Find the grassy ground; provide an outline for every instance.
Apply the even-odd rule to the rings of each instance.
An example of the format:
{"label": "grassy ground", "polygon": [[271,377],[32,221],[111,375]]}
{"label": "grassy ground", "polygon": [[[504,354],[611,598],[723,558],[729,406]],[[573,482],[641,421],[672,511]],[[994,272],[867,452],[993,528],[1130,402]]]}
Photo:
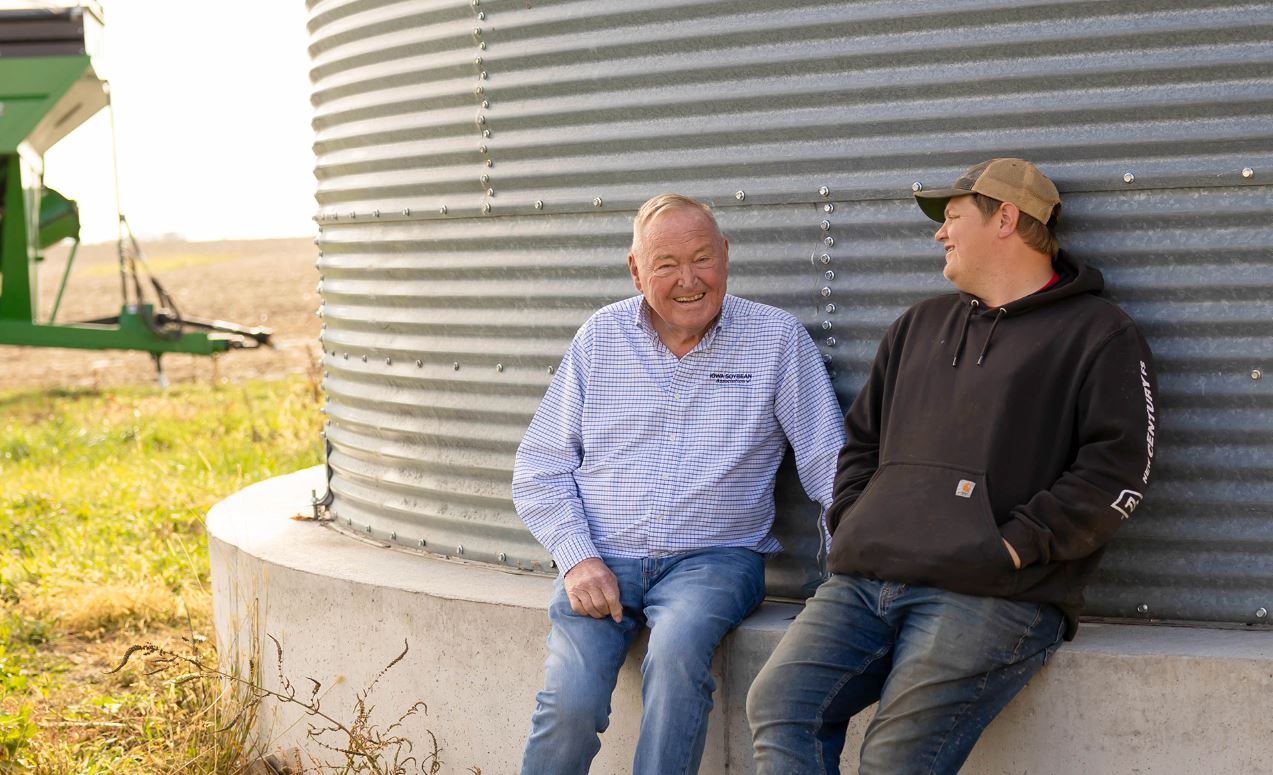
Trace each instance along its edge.
{"label": "grassy ground", "polygon": [[164,392],[151,388],[0,393],[0,771],[57,774],[209,773],[231,771],[235,736],[215,731],[229,720],[225,705],[216,703],[216,682],[173,680],[173,675],[146,676],[140,662],[106,675],[130,645],[151,642],[181,651],[210,653],[210,604],[203,518],[211,504],[253,482],[322,462],[317,386],[300,376],[289,380],[228,385],[181,385]]}

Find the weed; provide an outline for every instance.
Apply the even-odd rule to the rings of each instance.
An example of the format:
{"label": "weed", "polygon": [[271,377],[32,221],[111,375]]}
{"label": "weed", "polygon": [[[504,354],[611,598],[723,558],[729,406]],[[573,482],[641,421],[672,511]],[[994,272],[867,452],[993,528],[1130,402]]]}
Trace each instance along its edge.
{"label": "weed", "polygon": [[[413,744],[401,732],[404,723],[414,715],[428,713],[423,701],[416,701],[383,730],[373,720],[369,699],[380,679],[407,655],[410,645],[404,641],[404,649],[375,675],[368,685],[356,693],[350,721],[344,722],[323,707],[322,683],[312,678],[306,678],[308,692],[302,692],[285,676],[283,647],[277,639],[269,635],[275,650],[278,690],[267,688],[255,679],[255,665],[251,666],[249,678],[222,670],[204,659],[196,652],[184,654],[148,643],[130,646],[111,673],[121,671],[136,655],[145,662],[147,675],[176,674],[171,680],[174,685],[198,682],[229,683],[244,690],[235,715],[221,731],[248,729],[264,700],[271,700],[298,708],[311,718],[306,735],[315,748],[328,752],[329,760],[325,762],[313,753],[292,752],[288,762],[273,754],[264,759],[275,772],[310,772],[334,775],[408,775],[413,772],[428,775],[437,775],[442,769],[438,740],[428,729],[429,749],[420,756],[413,754]],[[472,766],[469,772],[480,775],[480,769]]]}

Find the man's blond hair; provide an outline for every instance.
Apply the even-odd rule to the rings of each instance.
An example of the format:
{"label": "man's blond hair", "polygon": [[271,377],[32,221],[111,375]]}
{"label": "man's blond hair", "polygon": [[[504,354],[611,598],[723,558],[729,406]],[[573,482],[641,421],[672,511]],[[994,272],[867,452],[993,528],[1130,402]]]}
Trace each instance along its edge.
{"label": "man's blond hair", "polygon": [[651,198],[641,205],[636,214],[633,225],[633,238],[630,252],[634,255],[639,255],[642,248],[641,240],[643,230],[649,222],[666,212],[676,210],[687,210],[700,212],[705,215],[715,231],[718,238],[723,239],[723,235],[710,207],[702,202],[684,195],[673,193],[664,193]]}

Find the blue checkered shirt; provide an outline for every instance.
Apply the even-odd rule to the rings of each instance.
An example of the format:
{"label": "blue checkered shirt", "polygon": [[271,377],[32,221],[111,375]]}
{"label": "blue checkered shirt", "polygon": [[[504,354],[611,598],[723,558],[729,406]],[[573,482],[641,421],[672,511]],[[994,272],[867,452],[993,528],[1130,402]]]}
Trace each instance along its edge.
{"label": "blue checkered shirt", "polygon": [[648,307],[640,295],[600,309],[577,332],[517,451],[512,490],[517,513],[554,558],[562,574],[589,556],[652,557],[710,547],[747,547],[766,554],[782,550],[773,534],[775,474],[790,440],[803,489],[826,510],[831,501],[838,454],[844,442],[842,416],[818,351],[798,319],[782,310],[726,294],[719,318],[692,352],[678,359],[663,345],[650,323]]}

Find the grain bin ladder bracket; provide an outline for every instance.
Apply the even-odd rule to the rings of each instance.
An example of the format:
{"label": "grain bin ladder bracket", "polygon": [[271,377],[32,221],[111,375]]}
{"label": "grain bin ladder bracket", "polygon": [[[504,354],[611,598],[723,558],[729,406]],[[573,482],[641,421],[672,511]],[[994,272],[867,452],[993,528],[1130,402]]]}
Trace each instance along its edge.
{"label": "grain bin ladder bracket", "polygon": [[37,272],[42,250],[66,239],[75,240],[67,265],[68,276],[78,247],[80,226],[77,204],[42,185],[44,152],[109,103],[105,83],[96,75],[86,43],[100,29],[100,16],[83,7],[52,9],[0,9],[0,344],[87,349],[120,349],[148,351],[158,359],[162,353],[174,352],[209,355],[237,347],[256,347],[269,343],[269,329],[244,327],[219,321],[182,317],[157,281],[149,280],[158,304],[146,303],[136,269],[141,255],[134,239],[120,237],[120,253],[123,306],[117,317],[73,324],[53,323],[67,279],[65,275],[52,312],[45,321],[39,320]]}

